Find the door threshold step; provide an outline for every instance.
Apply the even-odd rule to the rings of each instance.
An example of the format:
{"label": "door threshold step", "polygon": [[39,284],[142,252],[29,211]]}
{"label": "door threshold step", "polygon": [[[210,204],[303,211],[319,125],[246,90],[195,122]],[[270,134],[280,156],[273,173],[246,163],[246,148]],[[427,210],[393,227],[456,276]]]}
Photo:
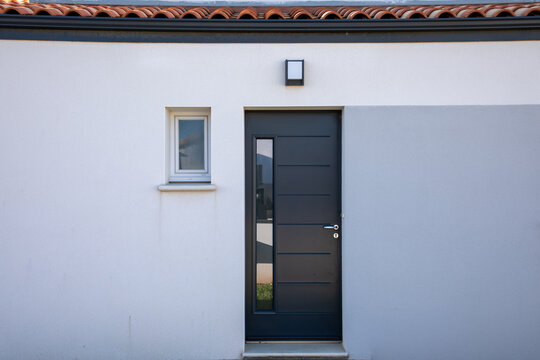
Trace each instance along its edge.
{"label": "door threshold step", "polygon": [[283,342],[281,343],[246,343],[243,355],[243,359],[269,359],[273,358],[286,359],[348,359],[348,354],[340,343],[306,343],[296,342],[287,343]]}

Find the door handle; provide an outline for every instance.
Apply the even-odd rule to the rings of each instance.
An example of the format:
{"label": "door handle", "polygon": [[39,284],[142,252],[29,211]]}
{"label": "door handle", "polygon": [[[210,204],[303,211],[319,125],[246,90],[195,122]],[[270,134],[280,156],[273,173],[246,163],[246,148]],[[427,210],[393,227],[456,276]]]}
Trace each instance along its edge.
{"label": "door handle", "polygon": [[335,224],[336,225],[329,225],[323,226],[324,229],[335,230],[339,230],[339,225]]}

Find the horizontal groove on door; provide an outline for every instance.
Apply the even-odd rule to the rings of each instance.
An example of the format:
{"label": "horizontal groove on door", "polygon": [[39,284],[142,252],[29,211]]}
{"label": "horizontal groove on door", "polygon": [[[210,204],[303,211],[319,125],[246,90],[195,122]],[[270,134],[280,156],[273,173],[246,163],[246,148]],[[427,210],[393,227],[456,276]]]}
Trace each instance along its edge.
{"label": "horizontal groove on door", "polygon": [[310,311],[306,312],[290,311],[281,311],[287,315],[329,315],[334,314],[334,312],[322,311]]}
{"label": "horizontal groove on door", "polygon": [[326,285],[333,284],[330,282],[317,282],[313,281],[315,282],[277,282],[278,285]]}
{"label": "horizontal groove on door", "polygon": [[300,312],[293,310],[288,310],[284,309],[279,312],[285,316],[292,315],[301,315],[299,314],[306,315],[331,315],[336,313],[332,311],[315,311],[317,310],[310,311]]}
{"label": "horizontal groove on door", "polygon": [[328,164],[277,164],[277,166],[282,167],[286,167],[291,166],[291,167],[295,166],[308,167],[329,167],[332,165]]}
{"label": "horizontal groove on door", "polygon": [[331,194],[277,194],[277,196],[331,196]]}
{"label": "horizontal groove on door", "polygon": [[322,226],[327,224],[323,222],[319,223],[291,223],[279,224],[279,223],[276,225],[293,226]]}
{"label": "horizontal groove on door", "polygon": [[332,253],[330,252],[278,252],[278,254],[283,255],[329,255]]}
{"label": "horizontal groove on door", "polygon": [[328,138],[331,136],[327,135],[304,135],[306,136],[298,135],[279,135],[278,138]]}

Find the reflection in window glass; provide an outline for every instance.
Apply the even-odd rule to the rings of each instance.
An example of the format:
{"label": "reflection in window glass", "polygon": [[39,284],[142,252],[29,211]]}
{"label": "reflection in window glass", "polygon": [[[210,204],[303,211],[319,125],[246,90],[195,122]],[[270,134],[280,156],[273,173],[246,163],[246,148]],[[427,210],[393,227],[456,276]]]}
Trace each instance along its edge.
{"label": "reflection in window glass", "polygon": [[256,144],[256,249],[256,310],[273,310],[273,139],[257,139]]}
{"label": "reflection in window glass", "polygon": [[178,119],[178,170],[205,170],[204,157],[204,120],[190,120]]}

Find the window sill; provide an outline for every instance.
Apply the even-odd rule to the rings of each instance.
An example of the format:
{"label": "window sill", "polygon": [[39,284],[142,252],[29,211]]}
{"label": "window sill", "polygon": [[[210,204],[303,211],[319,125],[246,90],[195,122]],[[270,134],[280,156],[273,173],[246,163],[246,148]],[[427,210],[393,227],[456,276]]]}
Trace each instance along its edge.
{"label": "window sill", "polygon": [[169,192],[190,191],[216,191],[216,185],[208,183],[170,183],[168,184],[158,185],[158,190],[162,192]]}

